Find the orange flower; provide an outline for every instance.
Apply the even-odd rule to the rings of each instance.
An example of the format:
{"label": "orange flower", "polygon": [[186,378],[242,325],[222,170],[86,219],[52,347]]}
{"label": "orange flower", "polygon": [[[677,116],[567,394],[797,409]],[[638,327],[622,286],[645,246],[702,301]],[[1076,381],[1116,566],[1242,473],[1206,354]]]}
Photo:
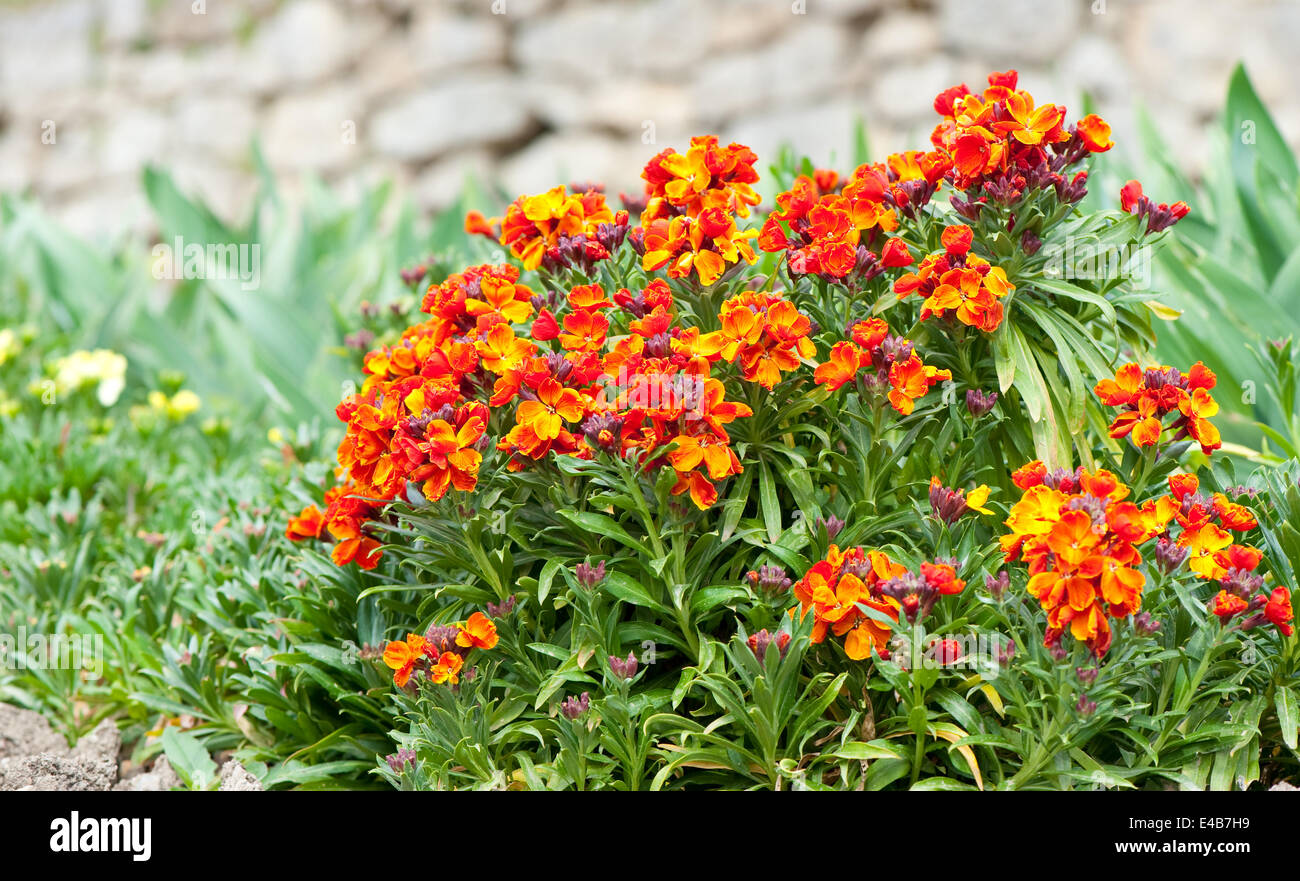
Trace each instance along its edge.
{"label": "orange flower", "polygon": [[894,289],[900,300],[914,293],[924,298],[920,319],[952,316],[962,323],[985,332],[996,330],[1003,320],[1004,310],[1000,300],[1015,287],[1007,279],[1004,270],[971,253],[972,231],[967,225],[948,226],[941,235],[945,252],[924,257],[916,273],[903,274],[895,283]]}
{"label": "orange flower", "polygon": [[1011,532],[1000,539],[1008,561],[1024,560],[1030,573],[1028,590],[1049,616],[1044,645],[1055,646],[1067,630],[1100,658],[1109,648],[1113,633],[1107,617],[1126,618],[1138,612],[1146,577],[1135,566],[1142,561],[1136,548],[1164,529],[1169,517],[1161,518],[1155,505],[1144,509],[1125,499],[1130,490],[1107,471],[1048,471],[1041,462],[1034,462],[1017,471],[1013,481],[1024,490],[1022,498],[1012,508],[1006,523]]}
{"label": "orange flower", "polygon": [[469,618],[465,624],[461,625],[456,637],[456,644],[464,648],[478,648],[489,650],[495,647],[498,641],[496,624],[489,618],[481,612],[474,612]]}
{"label": "orange flower", "polygon": [[579,309],[566,316],[563,323],[563,329],[558,338],[561,345],[565,350],[575,352],[598,352],[604,347],[609,325],[608,319],[598,311]]}
{"label": "orange flower", "polygon": [[536,400],[525,401],[519,405],[516,416],[518,424],[528,427],[540,440],[552,440],[558,437],[563,426],[563,421],[575,422],[581,419],[584,409],[581,396],[575,391],[564,387],[553,378],[548,378],[538,387]]}
{"label": "orange flower", "polygon": [[1214,599],[1211,605],[1211,611],[1226,624],[1228,620],[1244,612],[1248,607],[1246,600],[1234,594],[1230,594],[1225,590],[1221,590]]}
{"label": "orange flower", "polygon": [[394,683],[401,688],[407,684],[416,666],[424,656],[426,641],[424,637],[409,632],[405,641],[393,641],[388,643],[383,655],[384,664],[394,671]]}
{"label": "orange flower", "polygon": [[1291,596],[1290,591],[1284,587],[1277,587],[1271,593],[1265,607],[1264,612],[1265,618],[1276,626],[1283,636],[1289,637],[1293,634],[1293,629],[1290,623],[1293,619]]}
{"label": "orange flower", "polygon": [[1111,140],[1111,126],[1095,114],[1090,114],[1080,119],[1076,126],[1077,132],[1090,152],[1106,152],[1114,146]]}
{"label": "orange flower", "polygon": [[531,270],[540,266],[547,249],[556,244],[560,236],[586,235],[593,238],[600,223],[614,223],[614,215],[599,192],[589,191],[583,194],[568,194],[564,186],[558,186],[544,193],[532,196],[521,196],[509,206],[502,224],[500,243],[508,248],[514,256],[522,260],[525,268]]}
{"label": "orange flower", "polygon": [[642,216],[642,223],[646,224],[681,213],[693,218],[711,209],[718,209],[744,217],[748,217],[750,206],[759,204],[760,198],[751,185],[760,179],[754,168],[757,157],[748,147],[733,143],[726,147],[720,146],[715,136],[694,137],[685,155],[668,148],[651,159],[644,168],[642,177],[646,182],[647,206]]}
{"label": "orange flower", "polygon": [[756,382],[771,390],[782,378],[782,373],[797,370],[802,358],[811,358],[817,352],[809,337],[812,322],[791,303],[772,293],[746,291],[725,302],[718,313],[723,329],[700,338],[700,353],[710,357],[716,355],[729,362],[740,362],[742,375],[747,381]]}
{"label": "orange flower", "polygon": [[716,282],[730,264],[736,264],[741,260],[753,265],[756,256],[748,240],[758,235],[755,230],[739,231],[732,216],[720,208],[709,208],[696,217],[684,215],[658,219],[648,223],[644,229],[644,254],[641,267],[648,273],[666,266],[668,278],[684,278],[695,272],[701,285],[708,286]]}
{"label": "orange flower", "polygon": [[310,505],[303,508],[301,513],[289,521],[285,534],[290,540],[299,541],[311,538],[319,538],[324,525],[324,515],[316,505]]}
{"label": "orange flower", "polygon": [[858,371],[871,361],[869,355],[852,342],[843,341],[833,344],[829,360],[818,366],[814,372],[814,381],[818,384],[829,384],[832,391],[838,390],[844,384],[854,380]]}
{"label": "orange flower", "polygon": [[908,415],[913,411],[916,400],[928,393],[931,386],[938,382],[952,379],[951,371],[938,369],[932,366],[923,364],[920,358],[913,353],[907,359],[895,362],[889,369],[889,381],[892,387],[888,397],[891,404],[900,414]]}
{"label": "orange flower", "polygon": [[497,323],[484,336],[474,342],[475,349],[479,356],[479,361],[486,370],[498,374],[504,374],[510,370],[517,367],[527,358],[531,357],[536,350],[536,346],[527,339],[517,337],[509,324]]}
{"label": "orange flower", "polygon": [[[812,635],[813,643],[822,643],[830,633],[844,638],[845,653],[852,661],[870,658],[873,649],[884,658],[888,656],[887,646],[891,631],[890,625],[866,613],[863,609],[871,609],[895,621],[899,620],[902,607],[897,599],[884,593],[883,586],[907,572],[906,568],[879,551],[867,551],[859,547],[843,551],[832,543],[825,559],[815,563],[793,587],[801,614],[812,613],[815,617]],[[947,586],[948,592],[956,592],[963,583],[954,578],[949,579],[938,567],[931,573]]]}
{"label": "orange flower", "polygon": [[[1186,374],[1167,366],[1143,370],[1135,363],[1128,363],[1118,369],[1114,380],[1102,380],[1093,389],[1104,404],[1122,409],[1108,429],[1112,438],[1131,437],[1138,447],[1157,445],[1166,431],[1171,432],[1172,442],[1189,436],[1199,443],[1205,455],[1222,446],[1219,430],[1208,420],[1218,412],[1218,406],[1208,391],[1216,384],[1216,377],[1200,361]],[[1167,426],[1163,421],[1169,414],[1179,414]]]}
{"label": "orange flower", "polygon": [[438,684],[456,685],[459,680],[459,676],[464,664],[464,659],[460,654],[453,652],[443,652],[439,657],[429,673],[430,679],[433,683]]}

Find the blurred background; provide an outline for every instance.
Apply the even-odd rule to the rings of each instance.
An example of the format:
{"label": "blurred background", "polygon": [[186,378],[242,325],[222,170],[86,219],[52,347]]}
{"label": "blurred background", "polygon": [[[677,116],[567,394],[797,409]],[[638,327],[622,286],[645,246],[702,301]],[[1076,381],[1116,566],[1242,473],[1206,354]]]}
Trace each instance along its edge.
{"label": "blurred background", "polygon": [[[923,145],[934,120],[929,97],[960,80],[977,87],[990,70],[1020,69],[1022,87],[1079,115],[1085,92],[1114,127],[1121,146],[1133,143],[1138,107],[1146,107],[1180,168],[1196,174],[1208,160],[1202,130],[1223,105],[1229,74],[1240,59],[1289,143],[1300,143],[1300,96],[1290,58],[1300,41],[1300,3],[1282,0],[548,0],[0,0],[0,192],[27,192],[65,226],[92,239],[150,229],[151,213],[139,179],[143,165],[163,163],[181,188],[230,221],[245,217],[266,174],[293,203],[313,176],[346,193],[389,179],[423,211],[445,208],[455,200],[467,175],[499,182],[508,194],[542,190],[565,179],[604,181],[612,193],[636,187],[644,160],[666,146],[684,147],[692,134],[713,133],[751,145],[766,163],[783,140],[820,162],[848,166],[856,120],[865,121],[872,156]],[[256,138],[266,159],[261,168],[249,148]]]}

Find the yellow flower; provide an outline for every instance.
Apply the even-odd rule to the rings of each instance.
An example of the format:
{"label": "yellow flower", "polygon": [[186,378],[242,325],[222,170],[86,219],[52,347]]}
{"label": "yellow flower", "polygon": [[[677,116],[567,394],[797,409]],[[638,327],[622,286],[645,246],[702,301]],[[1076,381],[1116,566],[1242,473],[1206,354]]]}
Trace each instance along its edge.
{"label": "yellow flower", "polygon": [[169,420],[180,422],[198,410],[201,405],[201,400],[198,395],[189,390],[178,391],[174,396],[168,397],[165,393],[156,390],[149,393],[148,400],[151,407],[156,411],[165,414]]}
{"label": "yellow flower", "polygon": [[22,346],[15,332],[11,328],[0,329],[0,367],[8,360],[21,352]]}
{"label": "yellow flower", "polygon": [[990,488],[986,485],[980,485],[967,493],[965,497],[966,503],[969,508],[983,514],[992,514],[993,512],[987,508],[983,507],[989,496],[990,492]]}
{"label": "yellow flower", "polygon": [[93,351],[79,350],[54,362],[54,380],[56,393],[63,394],[75,391],[91,384],[97,385],[96,395],[101,405],[108,407],[116,402],[125,386],[126,357],[106,349],[98,349]]}

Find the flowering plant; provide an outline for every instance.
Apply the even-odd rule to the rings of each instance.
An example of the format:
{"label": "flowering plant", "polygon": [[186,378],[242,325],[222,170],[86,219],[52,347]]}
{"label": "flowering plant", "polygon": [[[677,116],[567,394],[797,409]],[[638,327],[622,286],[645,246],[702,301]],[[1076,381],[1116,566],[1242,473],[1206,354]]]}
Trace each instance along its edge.
{"label": "flowering plant", "polygon": [[1135,181],[1104,197],[1114,208],[1085,210],[1093,161],[1113,146],[1104,120],[1035,101],[1011,71],[991,74],[980,91],[956,85],[933,99],[938,119],[927,146],[842,170],[774,168],[776,198],[765,206],[752,150],[703,136],[646,162],[644,194],[613,207],[598,186],[561,187],[512,201],[499,218],[471,212],[464,228],[510,254],[416,286],[423,318],[365,355],[363,383],[335,411],[345,428],[331,485],[286,526],[289,539],[328,542],[334,563],[364,570],[365,596],[391,595],[382,663],[393,672],[399,752],[378,771],[398,786],[621,787],[955,788],[1189,785],[1293,773],[1295,756],[1239,771],[1235,741],[1206,741],[1215,725],[1295,745],[1294,555],[1276,533],[1277,486],[1237,483],[1217,425],[1216,376],[1205,364],[1159,365],[1151,321],[1166,312],[1117,273],[1076,273],[1064,254],[1158,248],[1189,207],[1154,203]]}

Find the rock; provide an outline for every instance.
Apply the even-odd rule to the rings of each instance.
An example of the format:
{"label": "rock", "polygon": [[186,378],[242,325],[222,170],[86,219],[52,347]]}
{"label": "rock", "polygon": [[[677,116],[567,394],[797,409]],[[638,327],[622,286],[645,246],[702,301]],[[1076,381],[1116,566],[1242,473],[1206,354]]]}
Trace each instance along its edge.
{"label": "rock", "polygon": [[[680,76],[706,58],[715,33],[731,25],[717,12],[716,3],[701,3],[696,0],[651,0],[633,4],[568,5],[549,15],[523,18],[514,39],[512,56],[524,67],[535,72],[557,73],[582,81],[593,81],[627,72],[628,68],[665,76]],[[747,14],[737,9],[732,15]]]}
{"label": "rock", "polygon": [[21,757],[39,753],[66,754],[69,750],[66,740],[60,735],[52,730],[45,718],[38,713],[0,702],[0,758]]}
{"label": "rock", "polygon": [[[870,93],[870,106],[892,121],[915,124],[923,121],[931,125],[938,120],[933,111],[933,97],[957,82],[951,64],[941,55],[924,60],[908,61],[892,65],[874,78]],[[928,145],[918,143],[917,148]]]}
{"label": "rock", "polygon": [[[149,16],[146,24],[151,36],[160,42],[175,43],[189,43],[210,42],[232,36],[240,26],[244,11],[238,8],[241,4],[226,3],[219,0],[205,0],[201,3],[194,0],[164,0],[151,4],[156,7]],[[110,5],[116,5],[119,0],[114,0]]]}
{"label": "rock", "polygon": [[452,69],[458,71],[470,65],[504,62],[507,54],[505,16],[482,15],[474,17],[449,14],[443,11],[423,9],[411,24],[408,37],[416,70],[423,75]]}
{"label": "rock", "polygon": [[173,769],[165,756],[160,756],[149,771],[141,772],[122,780],[112,788],[116,791],[166,791],[185,788],[183,782]]}
{"label": "rock", "polygon": [[978,52],[983,62],[996,68],[1052,61],[1079,31],[1081,4],[1076,0],[989,0],[976,6],[965,0],[941,0],[939,12],[940,26],[944,44],[948,49]]}
{"label": "rock", "polygon": [[322,171],[338,168],[361,157],[358,145],[364,135],[361,129],[361,115],[363,108],[356,92],[347,86],[331,86],[319,91],[289,94],[277,101],[270,109],[263,132],[266,158],[276,168]]}
{"label": "rock", "polygon": [[701,64],[697,75],[692,78],[692,97],[697,115],[709,125],[742,113],[767,108],[780,103],[811,99],[820,94],[834,94],[846,83],[848,69],[847,61],[850,39],[843,29],[819,20],[800,20],[786,37],[752,53],[722,56]]}
{"label": "rock", "polygon": [[82,737],[74,747],[71,753],[72,757],[94,763],[111,766],[114,779],[117,777],[118,755],[121,749],[121,737],[115,721],[106,719],[99,723],[91,733]]}
{"label": "rock", "polygon": [[94,65],[90,43],[91,30],[94,20],[92,8],[88,2],[63,2],[52,4],[38,4],[15,10],[0,11],[0,84],[6,93],[55,93],[84,86],[90,81]]}
{"label": "rock", "polygon": [[426,211],[440,211],[454,203],[464,190],[467,180],[472,177],[481,188],[495,179],[495,169],[489,155],[482,151],[465,151],[435,162],[421,172],[412,184],[411,192],[417,206]]}
{"label": "rock", "polygon": [[109,791],[116,780],[117,769],[115,761],[109,765],[90,759],[44,753],[31,756],[0,759],[0,791]]}
{"label": "rock", "polygon": [[120,59],[121,67],[113,72],[131,94],[151,102],[169,100],[188,93],[191,88],[189,81],[192,63],[189,57],[174,47],[161,47],[146,53],[133,53],[123,57],[115,55],[115,60]]}
{"label": "rock", "polygon": [[390,104],[375,115],[364,134],[368,142],[381,154],[403,160],[422,160],[471,145],[485,145],[509,141],[525,134],[532,124],[515,80],[502,76],[466,77],[448,81],[436,88],[407,95]]}
{"label": "rock", "polygon": [[142,108],[132,108],[111,115],[110,127],[107,131],[98,157],[101,173],[138,174],[143,165],[161,162],[169,153],[170,124],[168,118],[159,111]]}
{"label": "rock", "polygon": [[908,11],[887,14],[865,31],[857,61],[866,68],[868,76],[879,73],[887,64],[931,55],[939,49],[940,35],[933,16]]}
{"label": "rock", "polygon": [[286,6],[272,19],[258,28],[252,51],[273,60],[280,78],[291,84],[305,84],[319,81],[341,70],[365,47],[365,33],[359,31],[335,5],[324,0],[299,0]]}
{"label": "rock", "polygon": [[247,158],[257,125],[256,112],[252,102],[246,98],[230,95],[204,95],[184,102],[176,111],[175,124],[178,145],[187,151],[201,151],[228,160],[240,161]]}
{"label": "rock", "polygon": [[116,0],[112,3],[104,4],[101,13],[102,38],[105,44],[111,46],[128,46],[145,37],[148,26],[148,0]]}
{"label": "rock", "polygon": [[219,791],[264,791],[262,783],[235,760],[229,760],[221,766]]}
{"label": "rock", "polygon": [[680,84],[653,83],[640,79],[617,79],[587,84],[574,84],[554,79],[530,78],[524,85],[529,105],[546,123],[558,130],[587,128],[641,134],[647,122],[653,122],[661,137],[688,139],[693,133],[691,108],[687,88]]}
{"label": "rock", "polygon": [[[1113,42],[1097,36],[1085,35],[1074,41],[1058,68],[1057,72],[1064,89],[1073,92],[1091,94],[1096,100],[1123,99],[1127,102],[1128,83],[1132,82],[1132,74],[1126,61]],[[1070,99],[1064,95],[1057,99],[1058,103]]]}
{"label": "rock", "polygon": [[826,14],[837,17],[857,17],[877,12],[886,5],[885,0],[808,0],[809,14]]}
{"label": "rock", "polygon": [[40,141],[42,126],[33,126],[31,138],[35,146],[32,153],[35,167],[31,183],[38,185],[42,195],[61,194],[67,191],[90,186],[102,188],[106,179],[99,167],[101,155],[89,124],[71,121],[67,123],[51,120],[53,144]]}
{"label": "rock", "polygon": [[602,182],[615,205],[619,191],[641,192],[643,184],[638,177],[645,162],[663,147],[658,145],[643,145],[640,138],[630,137],[618,140],[590,133],[580,132],[543,136],[503,162],[500,177],[507,192],[511,194],[538,193],[559,184],[574,181]]}
{"label": "rock", "polygon": [[[801,153],[809,156],[816,166],[836,168],[843,173],[851,171],[851,167],[855,122],[864,115],[861,103],[848,99],[804,108],[799,106],[776,108],[738,120],[724,129],[723,142],[734,140],[751,146],[765,162],[773,160],[782,144],[790,144]],[[873,158],[880,159],[885,155],[884,146],[893,143],[892,132],[870,120],[868,129]]]}

